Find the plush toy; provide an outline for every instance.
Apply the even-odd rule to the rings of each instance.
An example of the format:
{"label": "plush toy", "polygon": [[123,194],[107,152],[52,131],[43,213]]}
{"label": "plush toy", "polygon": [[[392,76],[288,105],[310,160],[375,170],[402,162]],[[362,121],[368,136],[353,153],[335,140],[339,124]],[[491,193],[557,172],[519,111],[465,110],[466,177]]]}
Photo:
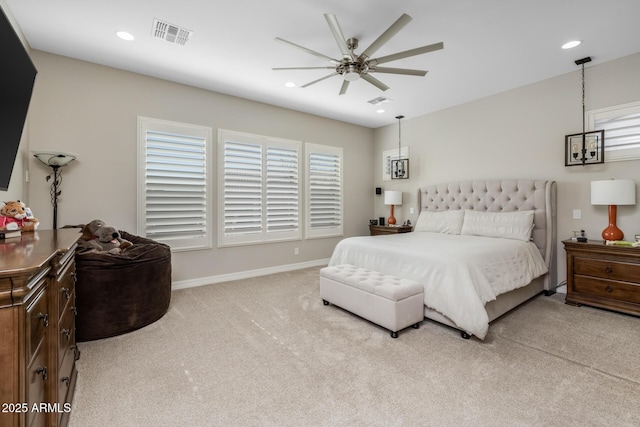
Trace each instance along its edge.
{"label": "plush toy", "polygon": [[26,207],[24,203],[19,200],[18,201],[0,202],[0,231],[5,230],[17,230],[19,229],[25,232],[35,231],[39,225],[38,219],[34,218],[29,208]]}
{"label": "plush toy", "polygon": [[106,252],[114,254],[118,254],[134,244],[126,239],[122,239],[117,229],[113,227],[105,225],[103,221],[99,220],[95,220],[84,226],[81,238],[87,242],[86,246],[98,252]]}

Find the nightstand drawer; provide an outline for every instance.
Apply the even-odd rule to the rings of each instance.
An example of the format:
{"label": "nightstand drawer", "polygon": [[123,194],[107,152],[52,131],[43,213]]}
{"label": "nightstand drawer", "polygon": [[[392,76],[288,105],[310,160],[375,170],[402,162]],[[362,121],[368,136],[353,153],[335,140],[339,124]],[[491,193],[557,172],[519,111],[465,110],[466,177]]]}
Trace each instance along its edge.
{"label": "nightstand drawer", "polygon": [[629,280],[640,282],[640,265],[635,264],[598,259],[578,257],[574,257],[574,274],[616,280],[631,281]]}
{"label": "nightstand drawer", "polygon": [[576,275],[573,281],[573,287],[572,291],[580,293],[635,303],[640,305],[640,285],[627,282],[621,282],[610,280],[599,279],[592,277],[588,277]]}

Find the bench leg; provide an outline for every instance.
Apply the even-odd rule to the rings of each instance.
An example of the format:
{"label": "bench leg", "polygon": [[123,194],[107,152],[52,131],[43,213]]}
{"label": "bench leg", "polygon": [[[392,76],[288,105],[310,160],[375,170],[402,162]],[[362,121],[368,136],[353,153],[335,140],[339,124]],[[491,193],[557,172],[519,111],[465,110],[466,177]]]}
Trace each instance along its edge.
{"label": "bench leg", "polygon": [[329,302],[323,299],[323,305],[327,306],[327,305],[331,304]]}
{"label": "bench leg", "polygon": [[461,337],[464,339],[470,339],[471,336],[466,332],[465,331],[461,331]]}
{"label": "bench leg", "polygon": [[419,329],[420,325],[419,321],[418,323],[417,323],[411,326],[415,329]]}
{"label": "bench leg", "polygon": [[398,338],[398,332],[391,331],[391,337],[395,339],[396,338]]}

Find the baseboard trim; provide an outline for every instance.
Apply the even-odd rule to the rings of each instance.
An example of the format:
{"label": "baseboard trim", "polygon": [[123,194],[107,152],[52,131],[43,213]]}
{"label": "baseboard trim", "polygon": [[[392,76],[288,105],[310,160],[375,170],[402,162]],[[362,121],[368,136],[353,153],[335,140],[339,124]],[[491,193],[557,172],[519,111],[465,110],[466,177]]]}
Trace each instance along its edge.
{"label": "baseboard trim", "polygon": [[172,283],[172,290],[177,290],[209,285],[219,283],[256,277],[272,274],[314,267],[324,266],[328,265],[329,259],[319,259],[305,262],[258,269],[250,270],[239,272],[219,275],[187,280],[178,281]]}

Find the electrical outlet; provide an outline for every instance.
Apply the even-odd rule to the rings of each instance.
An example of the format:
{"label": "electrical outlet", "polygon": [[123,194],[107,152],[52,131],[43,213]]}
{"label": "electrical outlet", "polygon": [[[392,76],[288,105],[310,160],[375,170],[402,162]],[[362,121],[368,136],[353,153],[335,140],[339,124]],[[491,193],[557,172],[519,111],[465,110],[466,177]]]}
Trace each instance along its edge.
{"label": "electrical outlet", "polygon": [[414,208],[412,207],[410,207],[409,212],[410,214],[414,214]]}
{"label": "electrical outlet", "polygon": [[295,247],[297,248],[294,248],[294,255],[299,255],[299,248]]}
{"label": "electrical outlet", "polygon": [[573,212],[573,219],[581,219],[581,210],[579,209],[574,209]]}

